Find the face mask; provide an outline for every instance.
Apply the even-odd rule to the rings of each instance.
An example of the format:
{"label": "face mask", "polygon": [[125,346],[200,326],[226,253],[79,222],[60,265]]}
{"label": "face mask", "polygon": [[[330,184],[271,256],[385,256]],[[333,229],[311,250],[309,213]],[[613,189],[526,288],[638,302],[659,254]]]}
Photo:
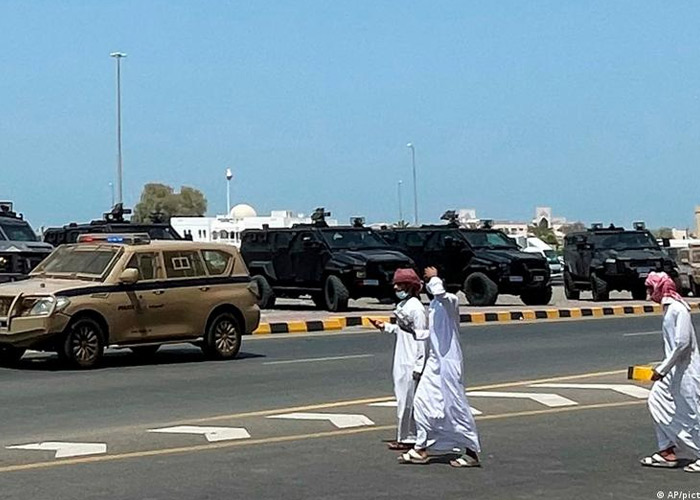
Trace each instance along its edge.
{"label": "face mask", "polygon": [[396,297],[400,300],[405,300],[409,296],[408,292],[407,292],[403,290],[396,291]]}

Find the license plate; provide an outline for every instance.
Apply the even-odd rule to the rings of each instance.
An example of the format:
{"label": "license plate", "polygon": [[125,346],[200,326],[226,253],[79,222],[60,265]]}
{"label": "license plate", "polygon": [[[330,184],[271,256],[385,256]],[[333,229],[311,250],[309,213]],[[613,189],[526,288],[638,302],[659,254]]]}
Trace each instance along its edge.
{"label": "license plate", "polygon": [[649,273],[647,272],[639,272],[638,274],[640,278],[644,278],[648,277]]}
{"label": "license plate", "polygon": [[540,282],[544,281],[544,276],[535,276],[534,279],[535,282]]}
{"label": "license plate", "polygon": [[651,268],[647,267],[641,267],[637,269],[637,271],[640,277],[647,277],[652,270]]}
{"label": "license plate", "polygon": [[521,276],[510,276],[509,279],[512,282],[523,282],[524,280],[525,279]]}
{"label": "license plate", "polygon": [[365,279],[367,280],[363,280],[362,283],[365,286],[378,286],[379,284],[379,280],[369,279]]}

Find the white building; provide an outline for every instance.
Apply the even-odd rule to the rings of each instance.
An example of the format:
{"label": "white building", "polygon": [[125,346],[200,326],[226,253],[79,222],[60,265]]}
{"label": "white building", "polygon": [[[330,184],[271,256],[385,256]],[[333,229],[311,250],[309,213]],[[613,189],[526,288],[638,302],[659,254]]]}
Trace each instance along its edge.
{"label": "white building", "polygon": [[[212,217],[172,217],[170,221],[172,226],[182,236],[191,235],[193,241],[227,243],[240,247],[242,232],[247,229],[261,229],[266,225],[271,228],[288,228],[296,224],[312,224],[311,217],[303,214],[295,214],[291,211],[284,210],[274,211],[268,216],[258,216],[253,207],[245,204],[240,204],[233,207],[228,215],[220,215]],[[328,226],[338,226],[337,220],[327,219]]]}

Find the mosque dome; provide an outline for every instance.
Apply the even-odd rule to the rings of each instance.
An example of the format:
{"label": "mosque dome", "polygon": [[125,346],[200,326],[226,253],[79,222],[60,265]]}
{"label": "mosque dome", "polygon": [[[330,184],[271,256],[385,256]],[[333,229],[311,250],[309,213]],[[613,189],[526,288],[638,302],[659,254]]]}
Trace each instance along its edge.
{"label": "mosque dome", "polygon": [[239,219],[251,217],[256,217],[257,215],[256,211],[250,205],[244,204],[238,204],[232,208],[229,214],[231,218],[235,219]]}

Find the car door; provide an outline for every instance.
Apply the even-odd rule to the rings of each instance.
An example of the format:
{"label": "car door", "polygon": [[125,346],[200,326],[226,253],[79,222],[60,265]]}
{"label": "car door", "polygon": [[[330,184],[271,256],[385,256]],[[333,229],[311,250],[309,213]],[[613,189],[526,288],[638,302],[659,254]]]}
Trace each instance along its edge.
{"label": "car door", "polygon": [[159,253],[150,251],[141,251],[133,253],[123,269],[133,268],[139,270],[139,279],[135,285],[122,285],[122,289],[117,295],[117,301],[116,305],[118,313],[116,323],[111,325],[112,335],[112,340],[117,343],[124,342],[147,342],[159,336],[159,332],[162,328],[157,319],[159,309],[164,308],[163,297],[155,292],[161,286],[164,278],[163,269]]}
{"label": "car door", "polygon": [[313,231],[300,231],[291,244],[291,253],[292,267],[295,278],[294,283],[297,286],[319,286],[320,276],[325,263],[324,254],[326,249],[324,243],[320,240],[318,235]]}
{"label": "car door", "polygon": [[188,338],[201,336],[203,332],[196,326],[203,324],[209,312],[200,307],[201,292],[206,292],[211,288],[207,281],[207,275],[199,250],[175,250],[162,252],[166,278],[163,287],[152,291],[155,295],[160,295],[162,306],[158,315],[163,335],[172,338]]}

